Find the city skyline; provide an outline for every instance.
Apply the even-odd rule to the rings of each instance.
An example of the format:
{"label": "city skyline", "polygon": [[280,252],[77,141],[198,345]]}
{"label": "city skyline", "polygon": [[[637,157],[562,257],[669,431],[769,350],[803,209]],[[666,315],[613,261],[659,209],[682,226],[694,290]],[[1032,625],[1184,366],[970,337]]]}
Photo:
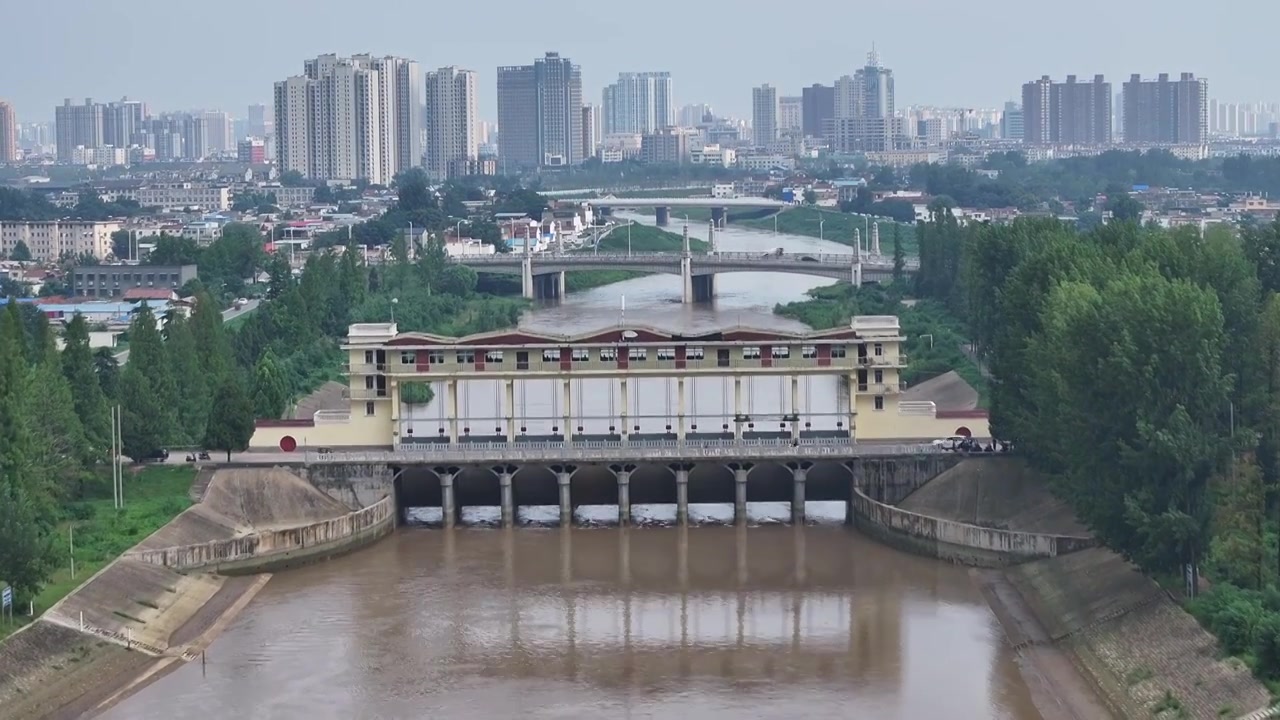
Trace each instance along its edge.
{"label": "city skyline", "polygon": [[[555,49],[582,67],[584,95],[592,99],[621,72],[660,65],[678,80],[680,101],[708,103],[727,116],[750,117],[748,89],[767,83],[790,97],[816,82],[826,84],[861,67],[864,49],[874,42],[901,82],[900,104],[995,107],[1017,98],[1020,87],[1029,77],[1103,74],[1109,78],[1188,72],[1211,79],[1218,99],[1261,100],[1280,96],[1280,82],[1268,73],[1264,29],[1280,17],[1280,9],[1254,1],[1248,26],[1238,27],[1214,17],[1192,24],[1171,5],[1142,2],[1117,5],[1091,1],[1069,15],[1054,14],[1055,33],[1019,32],[1034,23],[1023,5],[997,0],[983,17],[959,17],[939,28],[903,22],[902,14],[884,6],[855,7],[819,0],[802,17],[780,16],[769,27],[787,48],[783,64],[775,52],[742,56],[732,65],[708,73],[706,59],[733,51],[747,16],[725,12],[728,4],[713,2],[692,6],[659,0],[650,11],[620,21],[611,8],[556,14],[553,1],[533,7],[499,2],[493,7],[503,24],[478,24],[472,10],[456,8],[403,8],[401,20],[361,37],[348,23],[310,22],[308,17],[327,18],[344,8],[331,0],[315,0],[304,17],[288,6],[230,1],[221,8],[229,14],[296,29],[272,43],[210,63],[182,62],[188,35],[155,25],[164,14],[141,10],[146,0],[125,0],[111,7],[77,7],[77,23],[66,23],[67,39],[52,46],[27,33],[13,37],[8,50],[26,61],[0,65],[0,88],[22,122],[48,121],[63,97],[138,97],[159,109],[206,108],[240,114],[249,104],[270,102],[271,81],[296,72],[298,59],[328,53],[348,55],[370,52],[407,57],[428,68],[455,65],[477,71],[479,117],[496,118],[496,70]],[[147,53],[100,53],[95,29],[125,14],[138,19],[122,30],[119,46],[129,46],[132,34]],[[442,34],[427,47],[417,29],[424,20],[484,30]],[[29,3],[5,11],[15,25],[38,26],[48,13]],[[544,24],[553,13],[566,25],[555,42],[529,39],[526,29]],[[590,30],[605,23],[638,42],[620,42],[618,31],[604,39]],[[641,39],[658,32],[664,36],[661,54]],[[1000,35],[1001,43],[967,42],[983,33]],[[850,24],[867,30],[852,38],[841,35]],[[167,53],[180,61],[157,63],[153,58]],[[724,31],[709,35],[703,30],[709,23]],[[1108,17],[1101,27],[1089,18]]]}

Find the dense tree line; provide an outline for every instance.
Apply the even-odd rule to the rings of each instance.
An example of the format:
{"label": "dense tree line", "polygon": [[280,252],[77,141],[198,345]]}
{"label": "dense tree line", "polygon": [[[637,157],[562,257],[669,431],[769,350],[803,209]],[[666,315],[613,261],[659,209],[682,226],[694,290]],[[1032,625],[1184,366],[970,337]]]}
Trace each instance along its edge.
{"label": "dense tree line", "polygon": [[1202,620],[1266,677],[1280,677],[1280,572],[1275,533],[1280,509],[1280,295],[1280,223],[1239,233],[1220,228],[1202,235],[1194,229],[1166,230],[1118,221],[1084,233],[1053,220],[1022,220],[1009,225],[958,225],[939,214],[923,228],[917,292],[945,304],[967,323],[973,342],[992,373],[991,421],[993,434],[1015,443],[1034,466],[1047,473],[1084,522],[1107,544],[1158,576],[1180,576],[1184,567],[1203,568],[1215,588],[1194,606]]}
{"label": "dense tree line", "polygon": [[50,202],[43,194],[32,191],[7,188],[0,188],[0,221],[47,221],[63,219],[76,219],[92,221],[123,217],[130,217],[141,213],[142,209],[136,201],[122,200],[115,202],[104,202],[97,193],[85,192],[80,194],[77,205],[70,209],[63,209]]}

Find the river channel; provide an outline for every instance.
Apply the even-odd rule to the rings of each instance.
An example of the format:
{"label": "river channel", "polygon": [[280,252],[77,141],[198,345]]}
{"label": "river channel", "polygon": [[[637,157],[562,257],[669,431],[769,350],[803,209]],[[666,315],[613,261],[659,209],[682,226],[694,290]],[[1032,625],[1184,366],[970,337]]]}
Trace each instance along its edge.
{"label": "river channel", "polygon": [[[981,719],[1040,720],[998,623],[963,569],[887,549],[836,523],[807,526],[591,528],[557,529],[404,528],[374,546],[345,557],[277,575],[213,644],[204,664],[192,661],[104,714],[112,720],[191,718],[633,718]],[[681,306],[677,277],[647,277],[585,292],[531,312],[525,326],[564,333],[617,324],[624,293],[627,321],[681,330],[739,324],[795,327],[770,315],[773,304],[799,299],[807,289],[830,281],[785,275],[745,274],[721,276],[714,306]],[[842,252],[841,245],[730,228],[719,237],[720,247],[730,250]],[[608,401],[596,395],[582,415],[608,414]],[[813,402],[836,395],[833,388],[812,390]],[[710,394],[701,396],[704,408],[717,405]]]}

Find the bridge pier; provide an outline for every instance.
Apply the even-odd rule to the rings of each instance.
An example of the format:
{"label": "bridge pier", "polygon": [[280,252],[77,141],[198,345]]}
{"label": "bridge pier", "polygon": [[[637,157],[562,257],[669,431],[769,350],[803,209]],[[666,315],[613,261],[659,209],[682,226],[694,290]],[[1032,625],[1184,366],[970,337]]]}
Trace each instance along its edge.
{"label": "bridge pier", "polygon": [[454,481],[460,469],[455,467],[437,468],[435,470],[440,480],[441,486],[442,519],[443,525],[446,529],[452,528],[456,525],[457,513],[454,490]]}
{"label": "bridge pier", "polygon": [[747,490],[748,474],[752,466],[752,463],[732,463],[728,466],[734,473],[735,481],[734,523],[741,526],[747,524]]}
{"label": "bridge pier", "polygon": [[691,277],[691,287],[692,301],[696,303],[709,302],[713,300],[715,295],[715,276],[710,274]]}
{"label": "bridge pier", "polygon": [[614,465],[610,467],[615,474],[618,485],[618,509],[619,513],[618,522],[620,527],[625,527],[631,524],[631,505],[629,493],[629,484],[631,473],[635,470],[636,466],[632,464]]}
{"label": "bridge pier", "polygon": [[571,465],[553,465],[551,469],[555,472],[558,484],[559,495],[560,527],[571,527],[573,518],[573,511],[571,497],[571,479],[576,467]]}
{"label": "bridge pier", "polygon": [[686,254],[680,260],[682,287],[682,303],[689,304],[695,302],[694,293],[694,279],[692,273],[692,259],[690,255]]}
{"label": "bridge pier", "polygon": [[532,294],[526,295],[526,299],[556,299],[563,298],[566,293],[566,273],[561,271],[532,275]]}
{"label": "bridge pier", "polygon": [[727,209],[723,206],[711,207],[711,218],[716,228],[722,228],[726,225],[727,215]]}
{"label": "bridge pier", "polygon": [[498,476],[501,496],[501,518],[503,527],[513,527],[515,523],[516,511],[512,484],[515,466],[498,466],[493,469]]}
{"label": "bridge pier", "polygon": [[655,206],[656,216],[656,225],[659,227],[665,227],[669,225],[670,221],[670,208],[667,206]]}
{"label": "bridge pier", "polygon": [[786,464],[793,474],[793,497],[791,507],[793,525],[800,526],[805,523],[805,486],[807,478],[807,472],[814,464],[806,461],[804,462],[793,462]]}
{"label": "bridge pier", "polygon": [[532,258],[528,251],[528,243],[526,240],[526,252],[524,256],[521,260],[521,281],[522,297],[525,299],[535,299],[535,293],[534,276],[532,270]]}
{"label": "bridge pier", "polygon": [[688,526],[688,492],[689,472],[694,466],[690,463],[678,463],[670,466],[675,473],[677,496],[677,525]]}

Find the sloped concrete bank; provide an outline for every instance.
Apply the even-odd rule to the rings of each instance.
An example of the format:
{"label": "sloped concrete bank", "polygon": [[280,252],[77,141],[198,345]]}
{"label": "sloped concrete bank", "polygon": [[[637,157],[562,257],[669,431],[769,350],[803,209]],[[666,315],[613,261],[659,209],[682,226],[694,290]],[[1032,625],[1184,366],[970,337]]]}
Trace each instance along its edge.
{"label": "sloped concrete bank", "polygon": [[271,578],[267,572],[327,557],[370,543],[395,528],[394,498],[384,497],[367,508],[352,509],[290,472],[278,469],[222,469],[211,477],[202,474],[192,492],[200,501],[120,558],[102,569],[37,621],[0,644],[0,719],[92,717],[201,653]]}
{"label": "sloped concrete bank", "polygon": [[1240,661],[1223,657],[1216,641],[1159,586],[1118,555],[1096,544],[1066,505],[1049,493],[1046,482],[1014,457],[967,459],[902,498],[896,508],[854,492],[854,515],[860,529],[904,550],[987,568],[971,573],[1004,631],[1037,706],[1046,720],[1093,720],[1097,718],[1240,718],[1267,706],[1271,696]]}

